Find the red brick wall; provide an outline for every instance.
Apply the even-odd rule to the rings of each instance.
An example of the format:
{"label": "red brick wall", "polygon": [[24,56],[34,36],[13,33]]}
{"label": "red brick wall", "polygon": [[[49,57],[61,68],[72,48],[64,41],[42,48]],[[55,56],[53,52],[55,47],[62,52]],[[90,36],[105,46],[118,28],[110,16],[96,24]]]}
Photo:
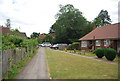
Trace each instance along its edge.
{"label": "red brick wall", "polygon": [[0,31],[3,31],[1,32],[0,33],[5,34],[10,33],[10,28],[6,27],[0,27]]}
{"label": "red brick wall", "polygon": [[[113,49],[117,50],[117,40],[111,40],[110,43],[111,41],[111,45]],[[104,45],[104,40],[101,40],[101,46],[96,46],[95,42],[94,45],[95,43],[95,49],[100,48],[106,48]],[[81,47],[81,41],[80,43],[80,49],[82,50],[86,50],[90,48],[87,47]],[[87,46],[91,45],[89,44],[91,43],[87,42],[88,45]]]}

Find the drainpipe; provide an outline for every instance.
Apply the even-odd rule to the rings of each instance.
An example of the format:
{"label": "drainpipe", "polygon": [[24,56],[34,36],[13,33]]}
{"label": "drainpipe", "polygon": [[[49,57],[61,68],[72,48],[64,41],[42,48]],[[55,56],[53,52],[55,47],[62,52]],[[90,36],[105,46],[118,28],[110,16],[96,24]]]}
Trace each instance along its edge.
{"label": "drainpipe", "polygon": [[93,36],[93,50],[95,50],[95,36]]}

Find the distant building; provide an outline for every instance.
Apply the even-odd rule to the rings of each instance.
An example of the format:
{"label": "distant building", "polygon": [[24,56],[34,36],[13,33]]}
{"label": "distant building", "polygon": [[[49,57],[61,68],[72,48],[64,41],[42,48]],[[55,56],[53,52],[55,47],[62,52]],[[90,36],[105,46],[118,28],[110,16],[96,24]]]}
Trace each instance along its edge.
{"label": "distant building", "polygon": [[55,33],[52,33],[48,34],[40,34],[39,38],[43,40],[44,38],[45,40],[46,35],[49,35],[53,37],[54,39],[56,37]]}
{"label": "distant building", "polygon": [[[0,27],[0,34],[10,34],[11,32],[10,33],[10,28],[8,27]],[[25,32],[19,32],[17,36],[24,38],[28,39],[27,38],[27,36]]]}
{"label": "distant building", "polygon": [[0,27],[0,34],[9,34],[10,32],[10,28],[8,27]]}
{"label": "distant building", "polygon": [[20,32],[18,36],[23,38],[27,39],[27,36],[25,32]]}
{"label": "distant building", "polygon": [[44,38],[45,40],[46,35],[47,34],[40,34],[39,38],[43,40]]}
{"label": "distant building", "polygon": [[95,49],[100,47],[103,48],[110,47],[118,51],[120,51],[120,21],[119,23],[107,25],[108,26],[97,27],[99,28],[93,28],[95,29],[83,37],[79,39],[80,41],[80,46],[81,50],[90,49],[96,50]]}
{"label": "distant building", "polygon": [[54,39],[56,37],[55,33],[50,33],[49,35],[53,37]]}

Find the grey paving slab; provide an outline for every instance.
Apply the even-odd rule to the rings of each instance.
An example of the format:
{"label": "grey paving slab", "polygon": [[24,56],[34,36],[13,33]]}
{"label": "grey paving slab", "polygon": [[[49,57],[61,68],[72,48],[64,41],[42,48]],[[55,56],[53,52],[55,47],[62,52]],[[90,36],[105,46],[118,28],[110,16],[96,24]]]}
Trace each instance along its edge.
{"label": "grey paving slab", "polygon": [[21,72],[16,78],[17,79],[49,79],[47,66],[46,59],[46,55],[44,50],[45,49],[41,47],[38,51],[38,52],[33,58],[25,67]]}

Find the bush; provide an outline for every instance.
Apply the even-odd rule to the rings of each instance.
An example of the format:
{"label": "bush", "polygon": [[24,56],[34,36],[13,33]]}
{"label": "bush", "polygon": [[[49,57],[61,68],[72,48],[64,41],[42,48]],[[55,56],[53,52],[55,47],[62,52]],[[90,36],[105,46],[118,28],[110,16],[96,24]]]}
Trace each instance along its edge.
{"label": "bush", "polygon": [[75,50],[73,49],[79,50],[79,42],[73,42],[72,45],[71,45],[67,48],[70,50]]}
{"label": "bush", "polygon": [[98,58],[102,58],[104,55],[104,48],[99,48],[94,51],[94,52]]}
{"label": "bush", "polygon": [[111,48],[107,48],[109,49],[105,49],[105,53],[104,54],[107,60],[113,61],[115,59],[117,51],[116,53],[116,50],[115,50]]}

